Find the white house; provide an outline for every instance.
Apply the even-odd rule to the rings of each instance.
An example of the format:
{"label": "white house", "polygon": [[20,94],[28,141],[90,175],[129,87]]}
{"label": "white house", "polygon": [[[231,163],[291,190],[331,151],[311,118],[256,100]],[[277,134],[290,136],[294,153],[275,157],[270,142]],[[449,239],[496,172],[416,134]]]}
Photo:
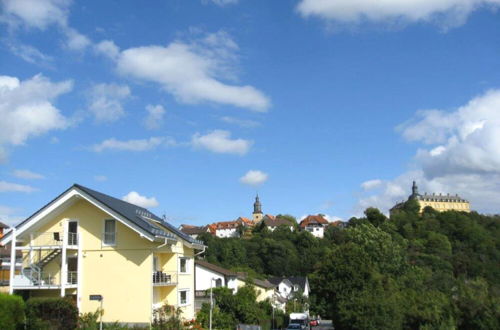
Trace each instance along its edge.
{"label": "white house", "polygon": [[195,260],[195,291],[204,291],[208,290],[212,287],[227,287],[233,290],[233,294],[237,292],[237,273],[231,271],[216,265],[207,262],[203,260]]}
{"label": "white house", "polygon": [[309,215],[302,220],[299,225],[300,228],[309,232],[314,236],[319,238],[323,238],[324,236],[324,232],[328,226],[329,224],[328,220],[326,220],[323,216],[319,215]]}
{"label": "white house", "polygon": [[233,221],[231,221],[219,222],[215,224],[215,234],[217,237],[224,238],[240,237],[240,234],[239,227],[244,225],[241,221],[237,220]]}
{"label": "white house", "polygon": [[268,279],[268,281],[275,285],[275,293],[285,299],[289,299],[291,296],[293,292],[293,283],[289,280],[286,278],[275,277],[273,278]]}

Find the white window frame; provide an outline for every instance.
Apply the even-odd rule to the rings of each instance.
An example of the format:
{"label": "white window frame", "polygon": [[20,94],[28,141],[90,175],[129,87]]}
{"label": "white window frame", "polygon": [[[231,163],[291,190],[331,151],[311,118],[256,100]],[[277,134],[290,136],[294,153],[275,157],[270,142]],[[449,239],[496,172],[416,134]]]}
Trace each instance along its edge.
{"label": "white window frame", "polygon": [[[114,219],[105,219],[103,222],[103,231],[102,246],[116,246],[117,227],[117,221]],[[114,227],[114,242],[110,244],[105,242],[106,236],[106,225],[105,227],[106,221],[114,221],[115,226]]]}
{"label": "white window frame", "polygon": [[[179,257],[178,262],[178,273],[182,275],[191,274],[191,264],[190,259],[192,258],[186,257]],[[184,272],[181,271],[181,260],[185,260],[186,262],[186,271]]]}
{"label": "white window frame", "polygon": [[[191,304],[190,299],[190,289],[179,289],[178,292],[178,306],[182,306],[181,307],[190,305]],[[181,293],[184,292],[186,293],[186,302],[184,303],[181,302]]]}

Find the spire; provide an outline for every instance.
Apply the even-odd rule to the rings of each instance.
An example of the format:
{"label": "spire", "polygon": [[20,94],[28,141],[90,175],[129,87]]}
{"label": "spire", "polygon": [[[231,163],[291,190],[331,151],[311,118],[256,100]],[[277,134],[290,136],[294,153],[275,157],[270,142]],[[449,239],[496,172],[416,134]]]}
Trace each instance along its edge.
{"label": "spire", "polygon": [[420,196],[418,192],[418,187],[415,180],[414,182],[413,180],[412,189],[412,193],[409,197],[409,199],[414,199],[418,197],[419,196]]}
{"label": "spire", "polygon": [[254,214],[262,214],[262,206],[260,202],[258,194],[256,194],[255,202],[253,206],[254,206]]}

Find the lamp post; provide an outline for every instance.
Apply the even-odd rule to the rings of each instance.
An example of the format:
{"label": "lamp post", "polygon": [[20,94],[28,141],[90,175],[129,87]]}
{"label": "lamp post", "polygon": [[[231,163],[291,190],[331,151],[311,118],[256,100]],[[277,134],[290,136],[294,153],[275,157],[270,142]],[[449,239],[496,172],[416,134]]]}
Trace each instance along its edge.
{"label": "lamp post", "polygon": [[213,301],[213,294],[212,290],[213,288],[212,284],[215,279],[216,281],[216,278],[211,278],[210,281],[210,305],[209,322],[209,330],[212,330],[212,319]]}

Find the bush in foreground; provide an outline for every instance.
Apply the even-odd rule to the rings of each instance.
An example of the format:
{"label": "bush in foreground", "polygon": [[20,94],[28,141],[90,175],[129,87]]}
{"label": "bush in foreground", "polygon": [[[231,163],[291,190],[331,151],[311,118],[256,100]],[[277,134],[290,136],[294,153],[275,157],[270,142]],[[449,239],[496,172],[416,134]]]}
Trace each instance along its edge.
{"label": "bush in foreground", "polygon": [[45,329],[64,330],[75,329],[77,326],[78,316],[78,312],[77,308],[71,300],[63,298],[30,298],[26,304],[26,320],[27,329],[40,330]]}
{"label": "bush in foreground", "polygon": [[2,329],[9,330],[13,329],[21,328],[24,323],[25,314],[24,313],[25,306],[24,302],[21,297],[15,295],[11,295],[0,293],[0,324],[2,327]]}

